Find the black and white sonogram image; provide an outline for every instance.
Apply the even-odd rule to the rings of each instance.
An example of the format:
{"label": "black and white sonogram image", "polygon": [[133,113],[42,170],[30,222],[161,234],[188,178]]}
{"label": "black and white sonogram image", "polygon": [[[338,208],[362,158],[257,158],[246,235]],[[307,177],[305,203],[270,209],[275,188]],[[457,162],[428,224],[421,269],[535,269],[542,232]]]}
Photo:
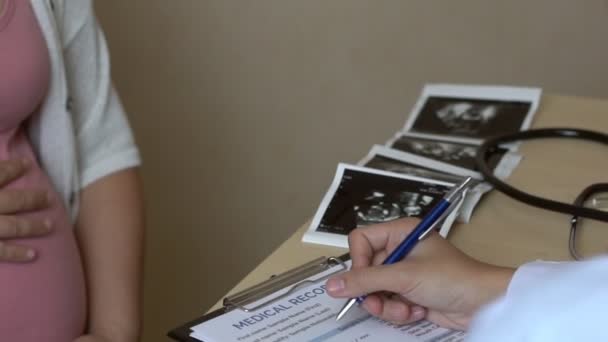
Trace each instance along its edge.
{"label": "black and white sonogram image", "polygon": [[377,223],[386,222],[404,217],[422,217],[436,204],[449,189],[447,186],[388,176],[375,174],[357,170],[345,169],[339,186],[328,205],[316,231],[347,235],[355,228]]}
{"label": "black and white sonogram image", "polygon": [[[448,142],[430,139],[414,137],[402,135],[392,143],[391,148],[454,165],[465,168],[470,170],[477,171],[475,158],[478,147],[476,145],[452,142]],[[502,157],[508,151],[505,149],[500,149],[497,153],[493,155],[488,164],[491,168],[495,168]]]}
{"label": "black and white sonogram image", "polygon": [[465,177],[446,173],[421,166],[403,161],[380,155],[374,155],[364,166],[366,167],[398,173],[424,178],[442,181],[450,183],[460,183]]}
{"label": "black and white sonogram image", "polygon": [[444,135],[456,137],[479,139],[485,139],[493,136],[518,132],[521,128],[527,116],[532,104],[531,102],[494,100],[486,100],[466,98],[456,98],[431,96],[426,101],[410,129],[411,132],[427,134]]}

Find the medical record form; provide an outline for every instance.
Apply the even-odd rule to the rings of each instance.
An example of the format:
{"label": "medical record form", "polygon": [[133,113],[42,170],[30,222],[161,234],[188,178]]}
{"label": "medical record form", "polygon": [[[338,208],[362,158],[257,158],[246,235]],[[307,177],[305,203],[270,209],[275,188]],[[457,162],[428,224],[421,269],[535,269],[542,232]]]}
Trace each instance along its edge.
{"label": "medical record form", "polygon": [[408,342],[412,341],[439,342],[453,342],[464,341],[465,332],[443,328],[427,321],[422,321],[412,324],[399,326],[377,319],[360,308],[354,309],[338,322],[335,318],[345,300],[332,298],[327,293],[324,281],[320,281],[306,287],[300,288],[263,307],[249,312],[239,309],[235,309],[224,314],[193,327],[191,336],[205,342],[225,342],[229,341],[252,342],[307,341],[313,342],[336,341],[347,342],[372,341],[393,341]]}

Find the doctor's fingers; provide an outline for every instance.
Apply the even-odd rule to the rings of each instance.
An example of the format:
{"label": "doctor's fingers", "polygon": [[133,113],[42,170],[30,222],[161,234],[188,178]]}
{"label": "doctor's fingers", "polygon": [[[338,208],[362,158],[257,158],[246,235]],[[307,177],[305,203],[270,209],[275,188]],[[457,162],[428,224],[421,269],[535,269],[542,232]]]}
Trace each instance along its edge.
{"label": "doctor's fingers", "polygon": [[411,303],[401,296],[387,293],[379,293],[368,295],[362,305],[369,313],[383,320],[395,323],[401,325],[411,323],[425,318],[427,311],[424,307]]}
{"label": "doctor's fingers", "polygon": [[378,264],[379,254],[385,256],[387,252],[395,248],[413,229],[419,221],[415,219],[406,218],[356,229],[349,234],[349,243],[350,255],[353,262],[353,268],[366,267],[374,264]]}
{"label": "doctor's fingers", "polygon": [[24,246],[16,245],[7,243],[3,241],[0,241],[0,262],[28,262],[34,260],[36,256],[36,252],[32,249]]}
{"label": "doctor's fingers", "polygon": [[12,216],[0,215],[0,239],[10,239],[34,237],[48,234],[52,228],[52,221],[49,219],[35,219]]}
{"label": "doctor's fingers", "polygon": [[15,159],[11,160],[4,160],[0,161],[0,187],[4,186],[16,179],[25,173],[29,165],[29,161],[26,159]]}
{"label": "doctor's fingers", "polygon": [[327,283],[327,291],[334,297],[342,297],[351,298],[360,296],[366,294],[384,291],[396,293],[408,293],[419,286],[422,281],[416,277],[415,267],[409,267],[407,263],[401,262],[391,265],[383,265],[353,269],[330,278]]}
{"label": "doctor's fingers", "polygon": [[12,214],[21,212],[39,210],[48,207],[51,201],[49,193],[47,191],[38,189],[24,189],[20,190],[14,189],[0,189],[0,214]]}

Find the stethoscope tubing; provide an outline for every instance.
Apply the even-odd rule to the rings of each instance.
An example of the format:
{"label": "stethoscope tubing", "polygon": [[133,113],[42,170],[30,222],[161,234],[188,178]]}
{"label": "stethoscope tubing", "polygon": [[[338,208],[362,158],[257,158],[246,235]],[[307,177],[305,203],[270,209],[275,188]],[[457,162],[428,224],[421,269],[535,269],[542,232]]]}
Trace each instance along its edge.
{"label": "stethoscope tubing", "polygon": [[530,205],[547,210],[568,214],[577,217],[585,218],[608,222],[608,212],[596,209],[584,207],[583,204],[571,204],[540,197],[520,190],[504,182],[495,176],[492,169],[488,166],[487,161],[492,154],[497,150],[500,145],[510,144],[521,141],[546,138],[560,138],[579,139],[586,140],[608,145],[608,134],[589,130],[572,128],[543,128],[522,131],[517,133],[494,137],[486,140],[479,148],[476,157],[476,163],[478,168],[484,179],[498,190],[510,197]]}

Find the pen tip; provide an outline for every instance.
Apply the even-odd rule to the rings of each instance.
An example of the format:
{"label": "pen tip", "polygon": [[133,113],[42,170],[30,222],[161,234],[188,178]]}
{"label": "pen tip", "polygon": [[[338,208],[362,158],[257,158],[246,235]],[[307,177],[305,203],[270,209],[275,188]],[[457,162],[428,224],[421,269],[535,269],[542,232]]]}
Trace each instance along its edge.
{"label": "pen tip", "polygon": [[346,311],[341,310],[336,317],[336,321],[338,321],[343,317],[346,312]]}
{"label": "pen tip", "polygon": [[350,309],[357,301],[356,297],[348,300],[339,312],[336,318],[336,321],[339,321]]}

